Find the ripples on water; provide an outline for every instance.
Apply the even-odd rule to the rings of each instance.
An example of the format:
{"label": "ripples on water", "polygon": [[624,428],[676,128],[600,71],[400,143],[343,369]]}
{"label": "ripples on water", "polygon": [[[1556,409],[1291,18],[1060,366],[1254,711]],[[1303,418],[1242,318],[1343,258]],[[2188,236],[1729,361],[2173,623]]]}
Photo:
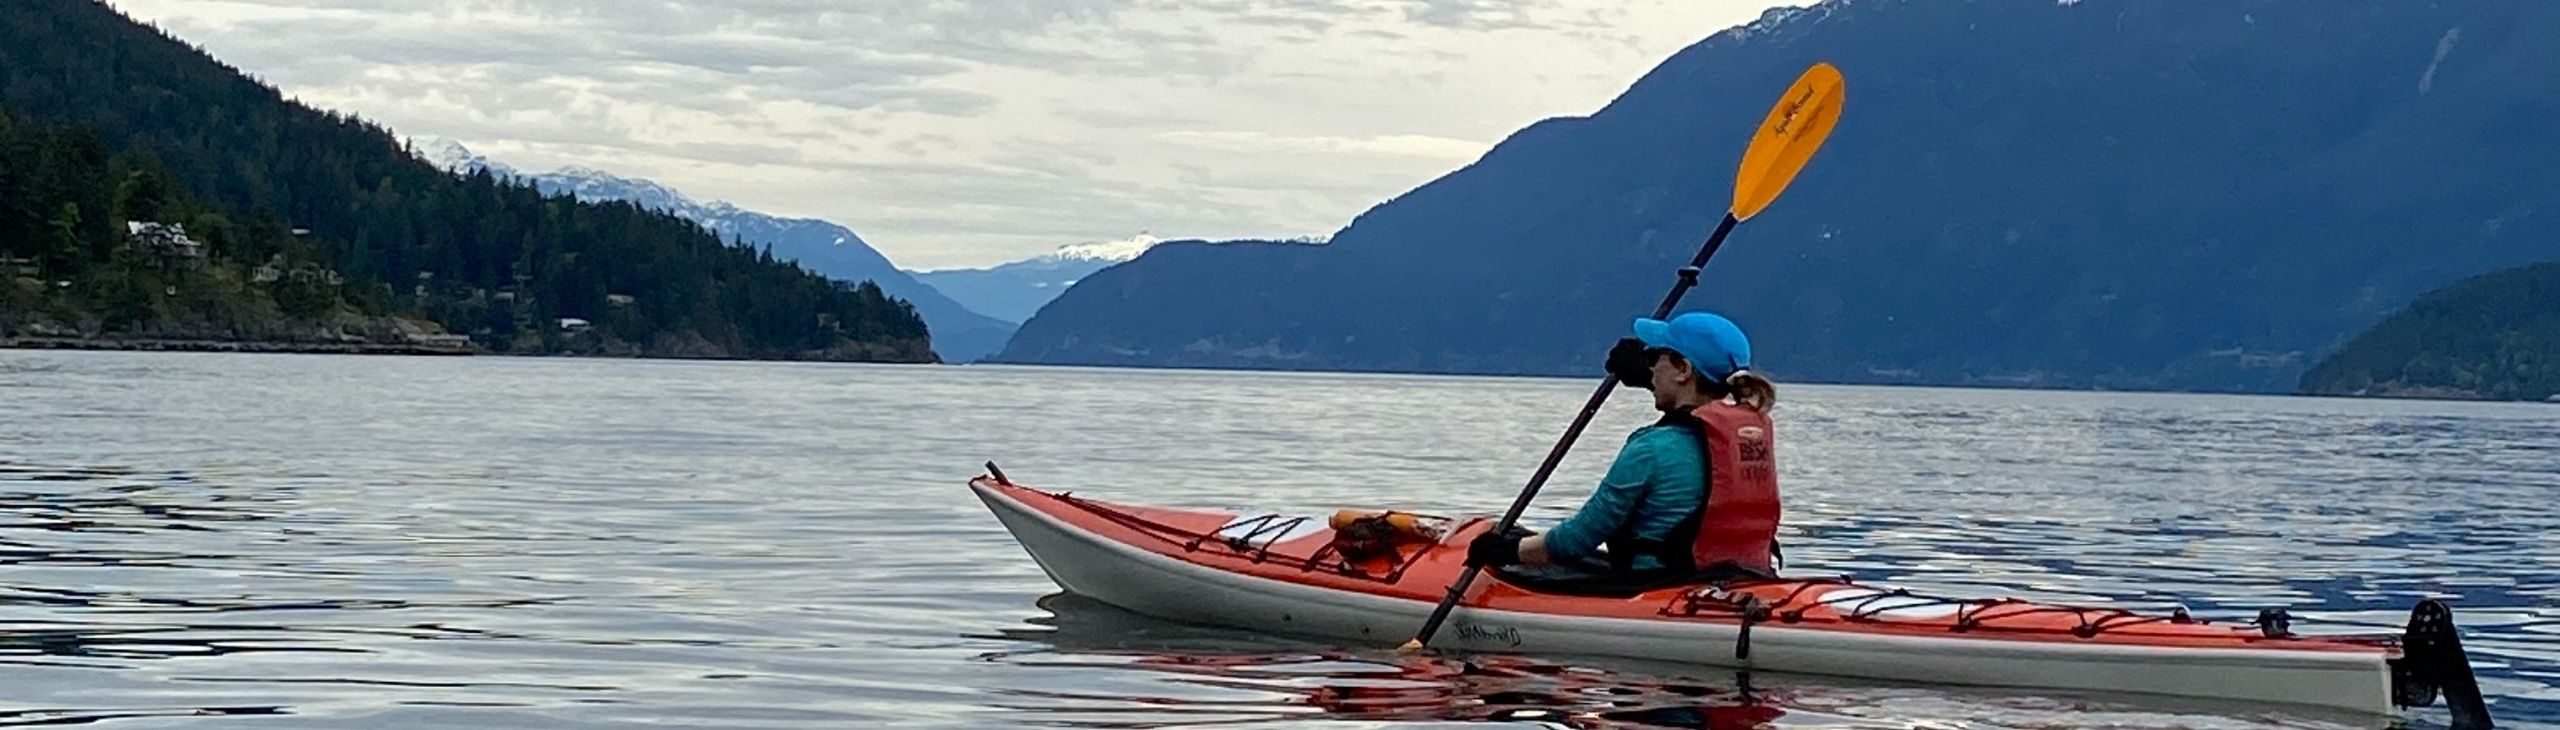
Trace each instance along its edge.
{"label": "ripples on water", "polygon": [[[623,727],[1394,725],[1495,721],[1567,727],[2357,727],[2369,722],[2274,708],[1854,682],[1569,657],[1426,657],[1155,621],[1061,594],[960,485],[991,457],[1023,482],[1140,502],[1320,512],[1345,505],[1498,512],[1589,387],[1577,381],[497,359],[474,360],[0,352],[0,726]],[[2543,406],[1785,386],[1781,415],[1790,569],[1955,593],[2189,607],[2201,616],[2242,618],[2270,605],[2325,619],[2398,624],[2416,596],[2452,596],[2502,727],[2551,727],[2560,721],[2560,560],[2551,495],[2560,484],[2560,409]],[[1567,515],[1645,408],[1617,398],[1531,513],[1539,524]]]}

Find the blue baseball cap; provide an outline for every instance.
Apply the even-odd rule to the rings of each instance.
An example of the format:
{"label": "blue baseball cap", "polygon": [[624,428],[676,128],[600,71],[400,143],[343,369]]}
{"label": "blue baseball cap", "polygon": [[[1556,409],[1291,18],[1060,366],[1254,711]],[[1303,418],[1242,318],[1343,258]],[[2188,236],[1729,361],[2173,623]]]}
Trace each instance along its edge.
{"label": "blue baseball cap", "polygon": [[1725,317],[1703,312],[1692,312],[1676,316],[1668,321],[1639,317],[1633,324],[1634,335],[1648,346],[1673,350],[1702,372],[1720,383],[1735,372],[1751,367],[1750,343],[1740,328]]}

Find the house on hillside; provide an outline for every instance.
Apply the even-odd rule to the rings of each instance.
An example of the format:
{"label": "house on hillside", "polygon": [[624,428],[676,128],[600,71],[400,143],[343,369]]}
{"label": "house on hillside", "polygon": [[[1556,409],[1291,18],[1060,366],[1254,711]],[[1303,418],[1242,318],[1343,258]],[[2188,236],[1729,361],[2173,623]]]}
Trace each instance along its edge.
{"label": "house on hillside", "polygon": [[412,333],[406,335],[406,339],[413,344],[444,349],[468,349],[471,345],[471,339],[465,335],[437,333]]}
{"label": "house on hillside", "polygon": [[344,285],[344,276],[333,270],[312,262],[289,263],[283,254],[279,253],[272,256],[264,263],[252,270],[251,283],[265,285],[288,279],[299,282],[323,282],[332,287]]}
{"label": "house on hillside", "polygon": [[204,256],[203,246],[189,237],[180,224],[145,221],[128,221],[126,243],[137,251],[161,257],[165,261],[188,267],[201,266]]}

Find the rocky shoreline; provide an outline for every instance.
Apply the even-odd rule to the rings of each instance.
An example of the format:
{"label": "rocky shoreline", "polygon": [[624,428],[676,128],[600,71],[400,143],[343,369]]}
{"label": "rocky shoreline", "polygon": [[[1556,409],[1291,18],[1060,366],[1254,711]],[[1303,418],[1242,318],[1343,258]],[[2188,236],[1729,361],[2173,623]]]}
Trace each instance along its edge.
{"label": "rocky shoreline", "polygon": [[73,317],[0,308],[0,349],[172,352],[277,353],[450,356],[479,354],[482,350],[467,338],[450,335],[434,324],[397,316],[368,316],[341,311],[316,320],[271,319],[238,324],[216,324],[200,321],[155,319],[112,331],[92,316]]}
{"label": "rocky shoreline", "polygon": [[466,356],[478,354],[474,348],[416,343],[252,341],[105,337],[0,337],[0,349],[185,352],[272,353],[435,356]]}

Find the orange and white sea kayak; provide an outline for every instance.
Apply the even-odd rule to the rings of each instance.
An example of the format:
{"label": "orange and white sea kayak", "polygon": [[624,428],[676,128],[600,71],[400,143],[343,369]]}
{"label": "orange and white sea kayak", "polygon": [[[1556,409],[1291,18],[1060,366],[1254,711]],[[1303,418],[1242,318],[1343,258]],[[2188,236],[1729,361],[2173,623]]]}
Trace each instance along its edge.
{"label": "orange and white sea kayak", "polygon": [[[2459,720],[2470,710],[2487,726],[2475,684],[2443,604],[2424,601],[2409,633],[2302,637],[2277,622],[2221,623],[2098,607],[2048,605],[2018,599],[1942,599],[1834,578],[1751,580],[1616,591],[1553,587],[1490,570],[1470,588],[1433,645],[1438,649],[1615,656],[1742,669],[1962,685],[2149,694],[2293,704],[2388,714],[2403,706],[2431,704],[2441,686]],[[1069,591],[1137,612],[1168,619],[1393,646],[1413,636],[1463,568],[1466,542],[1491,525],[1490,519],[1421,518],[1440,530],[1353,558],[1328,519],[1117,504],[1010,484],[998,473],[971,481],[972,489],[1053,580]]]}

